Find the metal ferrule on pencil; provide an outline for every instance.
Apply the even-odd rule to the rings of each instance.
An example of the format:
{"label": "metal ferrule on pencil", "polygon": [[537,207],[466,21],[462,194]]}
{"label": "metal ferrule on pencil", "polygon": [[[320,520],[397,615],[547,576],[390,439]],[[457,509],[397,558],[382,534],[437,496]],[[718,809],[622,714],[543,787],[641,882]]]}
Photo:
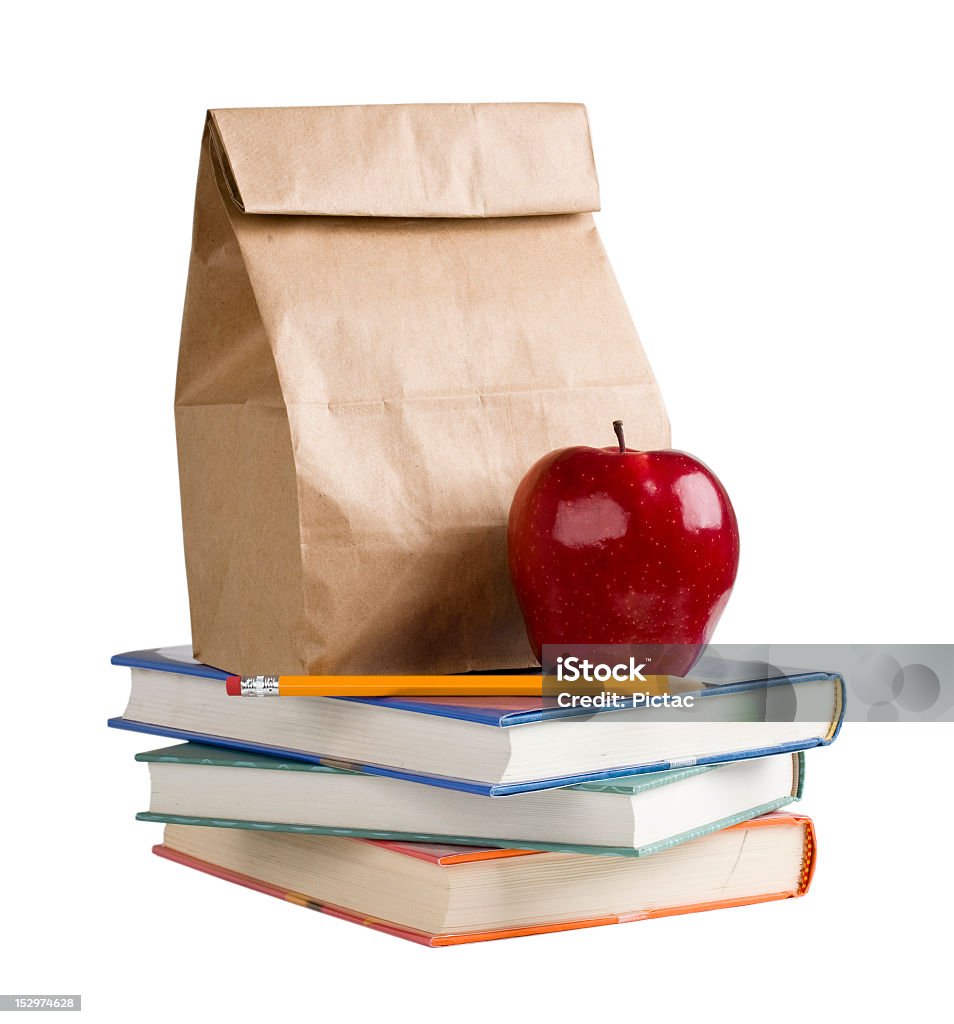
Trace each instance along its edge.
{"label": "metal ferrule on pencil", "polygon": [[245,696],[270,696],[279,694],[279,677],[274,675],[254,675],[240,678],[240,695]]}

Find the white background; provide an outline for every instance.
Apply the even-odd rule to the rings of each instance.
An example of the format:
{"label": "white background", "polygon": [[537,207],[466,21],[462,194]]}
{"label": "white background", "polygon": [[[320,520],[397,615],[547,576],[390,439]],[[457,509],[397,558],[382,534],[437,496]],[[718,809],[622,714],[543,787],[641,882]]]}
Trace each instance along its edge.
{"label": "white background", "polygon": [[738,584],[717,639],[736,642],[951,642],[950,349],[954,324],[954,168],[950,7],[923,3],[502,3],[288,4],[34,4],[7,13],[4,63],[3,364],[5,685],[2,700],[0,992],[81,992],[92,1020],[149,1020],[355,1018],[410,1013],[428,1019],[578,1019],[613,1014],[651,1019],[801,1017],[842,1011],[911,1017],[945,997],[950,912],[948,726],[848,725],[836,746],[809,755],[805,809],[816,817],[821,849],[814,890],[800,901],[461,949],[432,952],[190,873],[148,855],[159,830],[131,820],[146,803],[146,772],[130,758],[148,742],[103,727],[124,706],[127,673],[107,665],[113,651],[188,639],[172,415],[173,384],[200,134],[206,107],[416,101],[569,100],[587,103],[604,201],[598,224],[667,401],[676,445],[702,456],[724,480],[739,513],[744,551]]}

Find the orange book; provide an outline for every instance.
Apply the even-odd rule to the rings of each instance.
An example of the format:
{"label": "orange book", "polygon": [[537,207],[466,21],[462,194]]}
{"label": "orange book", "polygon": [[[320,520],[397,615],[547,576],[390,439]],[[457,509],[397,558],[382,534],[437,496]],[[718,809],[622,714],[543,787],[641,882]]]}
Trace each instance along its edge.
{"label": "orange book", "polygon": [[[817,856],[814,828],[809,817],[773,812],[642,859],[411,843],[168,824],[163,843],[153,849],[159,856],[299,905],[429,946],[443,946],[598,926],[791,898],[807,892]],[[396,869],[400,859],[400,885],[382,885],[380,879]]]}

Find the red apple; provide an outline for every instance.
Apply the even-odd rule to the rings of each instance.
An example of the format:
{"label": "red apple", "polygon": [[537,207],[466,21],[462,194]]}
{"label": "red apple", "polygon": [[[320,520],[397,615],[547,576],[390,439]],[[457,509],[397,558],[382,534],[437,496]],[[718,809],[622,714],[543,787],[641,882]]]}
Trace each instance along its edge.
{"label": "red apple", "polygon": [[735,514],[725,489],[708,467],[690,455],[676,450],[636,451],[625,447],[621,422],[614,423],[619,445],[603,449],[581,446],[555,450],[538,461],[518,485],[509,515],[508,542],[510,571],[532,648],[539,660],[545,644],[606,645],[649,645],[664,653],[648,670],[658,674],[685,674],[708,642],[731,593],[738,567],[739,539]]}

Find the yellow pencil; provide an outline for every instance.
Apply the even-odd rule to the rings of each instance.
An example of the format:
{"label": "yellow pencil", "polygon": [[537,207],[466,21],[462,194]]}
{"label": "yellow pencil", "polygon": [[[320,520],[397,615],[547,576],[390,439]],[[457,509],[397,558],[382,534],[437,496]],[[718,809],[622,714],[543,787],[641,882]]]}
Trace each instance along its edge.
{"label": "yellow pencil", "polygon": [[498,697],[541,696],[543,691],[542,676],[529,674],[476,675],[369,675],[267,676],[263,675],[244,677],[229,675],[226,681],[226,692],[232,696],[401,697],[407,696],[426,697],[461,696],[474,697],[494,696]]}

